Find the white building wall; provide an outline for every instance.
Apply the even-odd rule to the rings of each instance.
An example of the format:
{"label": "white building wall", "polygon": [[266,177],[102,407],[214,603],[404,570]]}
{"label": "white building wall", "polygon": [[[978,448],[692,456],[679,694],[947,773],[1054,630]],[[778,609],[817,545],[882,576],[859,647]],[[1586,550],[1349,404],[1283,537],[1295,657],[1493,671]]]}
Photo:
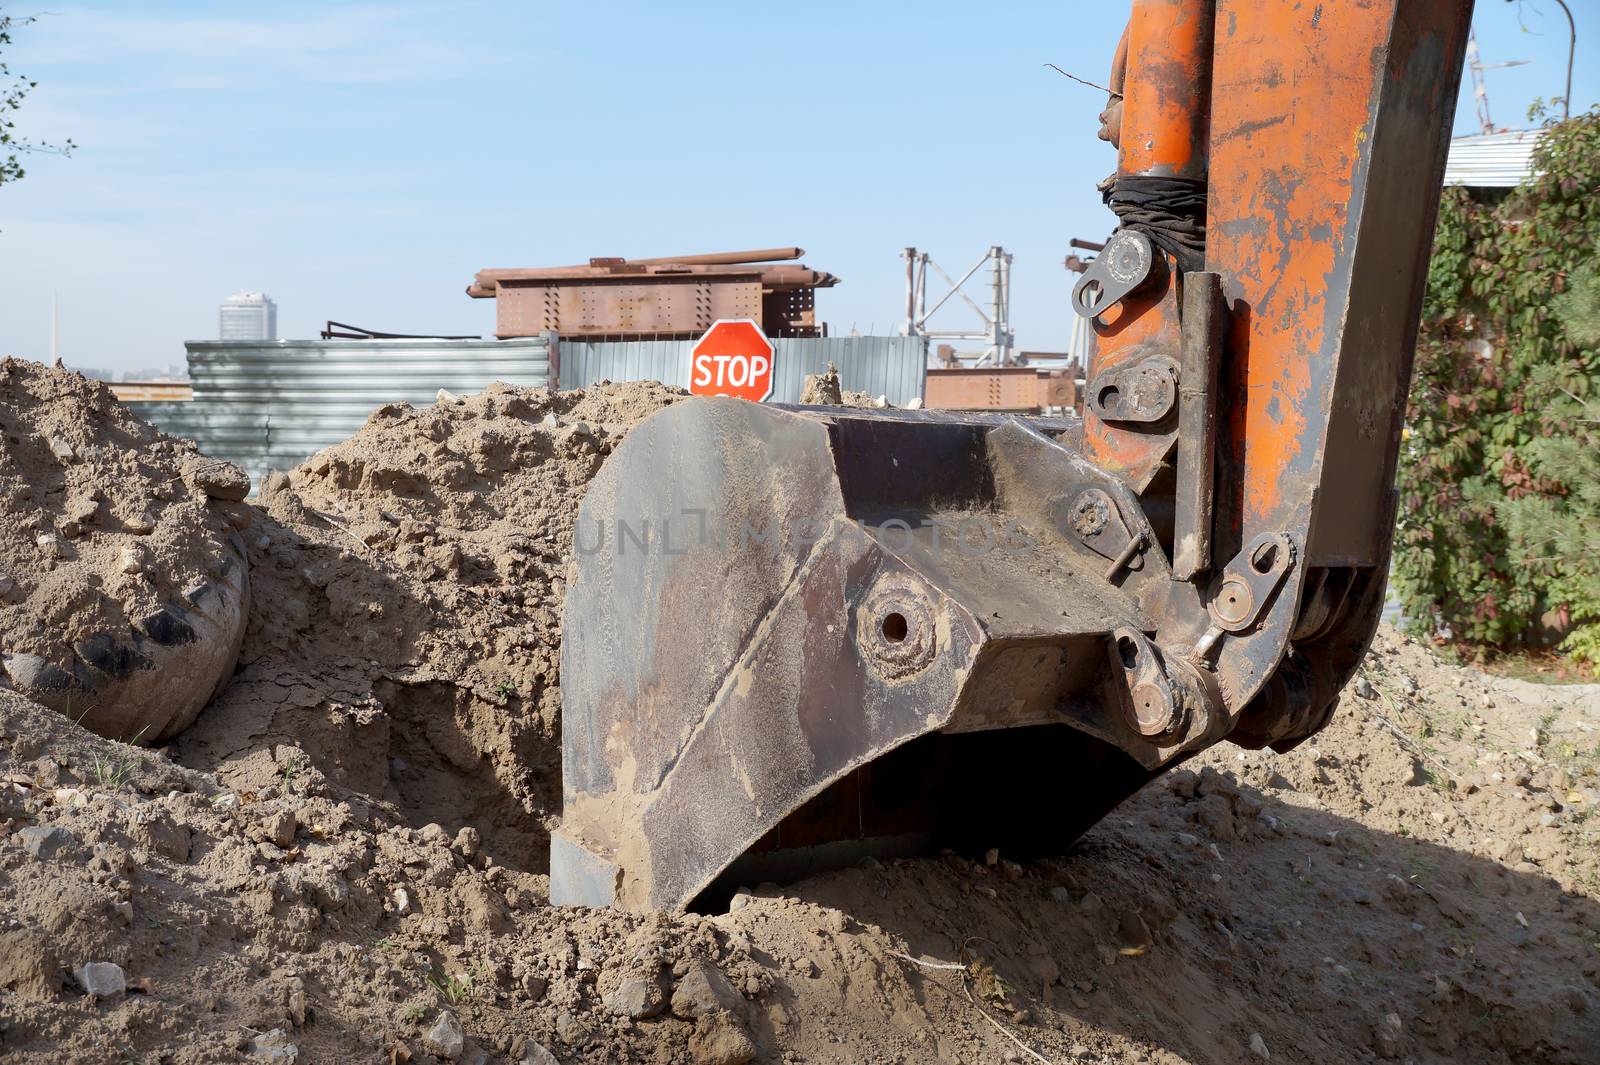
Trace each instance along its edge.
{"label": "white building wall", "polygon": [[241,292],[226,299],[219,309],[219,339],[226,341],[256,341],[277,339],[276,304],[262,293]]}

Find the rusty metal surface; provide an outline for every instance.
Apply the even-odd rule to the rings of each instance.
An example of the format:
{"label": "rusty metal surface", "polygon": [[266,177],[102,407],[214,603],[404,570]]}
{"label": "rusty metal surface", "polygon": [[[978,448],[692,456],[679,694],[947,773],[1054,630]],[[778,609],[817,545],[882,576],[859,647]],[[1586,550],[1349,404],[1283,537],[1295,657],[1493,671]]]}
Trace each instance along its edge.
{"label": "rusty metal surface", "polygon": [[[1216,0],[1134,0],[1127,35],[1121,86],[1124,94],[1118,113],[1118,177],[1157,177],[1205,180],[1207,170],[1212,53]],[[1138,291],[1092,321],[1098,342],[1086,376],[1085,448],[1090,457],[1143,491],[1156,477],[1176,442],[1178,418],[1175,408],[1158,420],[1136,424],[1110,422],[1094,407],[1097,394],[1115,385],[1112,376],[1152,358],[1177,358],[1181,347],[1180,292],[1170,256],[1157,248],[1155,270]]]}
{"label": "rusty metal surface", "polygon": [[1069,370],[1060,371],[1040,371],[1038,380],[1039,394],[1039,407],[1048,409],[1052,408],[1064,412],[1081,411],[1081,395],[1075,374]]}
{"label": "rusty metal surface", "polygon": [[[579,512],[577,574],[567,596],[563,646],[564,816],[551,890],[556,901],[592,901],[596,862],[612,866],[615,903],[634,908],[685,907],[726,868],[832,787],[854,788],[857,815],[870,791],[851,775],[896,748],[937,731],[958,758],[960,735],[1045,728],[1048,748],[1084,750],[1119,767],[1100,799],[1109,805],[1183,751],[1214,741],[1216,719],[1199,709],[1176,735],[1141,734],[1103,667],[1103,635],[1118,628],[1152,626],[1149,604],[1165,603],[1170,574],[1131,492],[1050,436],[1013,419],[926,412],[785,409],[718,399],[677,404],[637,427],[602,470]],[[1068,499],[1082,484],[1108,492],[1152,553],[1109,579],[1096,552],[1067,530]],[[949,840],[964,820],[933,805],[907,823],[872,810],[841,837],[813,822],[787,830],[810,845],[910,835]],[[1048,434],[1068,423],[1046,420]]]}
{"label": "rusty metal surface", "polygon": [[[1215,0],[1136,0],[1113,76],[1121,75],[1122,101],[1107,113],[1118,119],[1119,177],[1205,178],[1208,143],[1207,113]],[[1093,460],[1126,478],[1139,491],[1148,487],[1174,446],[1177,429],[1176,409],[1136,424],[1106,418],[1098,397],[1120,391],[1120,375],[1154,358],[1175,358],[1181,346],[1180,292],[1170,256],[1155,248],[1151,266],[1115,305],[1091,318],[1098,342],[1086,376],[1084,446]],[[1087,273],[1075,292],[1094,281]],[[1108,269],[1099,259],[1093,268]]]}
{"label": "rusty metal surface", "polygon": [[624,259],[619,261],[636,265],[664,265],[671,264],[694,265],[732,265],[797,260],[805,256],[804,248],[796,246],[730,252],[699,253],[682,256],[668,257]]}
{"label": "rusty metal surface", "polygon": [[1173,565],[1176,579],[1188,581],[1211,567],[1219,394],[1219,380],[1228,315],[1222,295],[1220,276],[1201,271],[1187,275],[1184,307],[1183,348],[1179,385],[1180,404],[1173,547]]}
{"label": "rusty metal surface", "polygon": [[1471,5],[1447,0],[1375,0],[1310,9],[1264,0],[1220,0],[1215,64],[1208,267],[1222,276],[1225,297],[1235,312],[1224,384],[1227,395],[1249,397],[1230,406],[1225,421],[1218,553],[1225,558],[1262,533],[1286,533],[1303,556],[1252,635],[1223,641],[1215,664],[1231,706],[1242,706],[1264,689],[1288,649],[1308,571],[1327,566],[1373,568],[1386,553],[1393,526],[1386,519],[1425,273]]}
{"label": "rusty metal surface", "polygon": [[933,409],[1010,411],[1020,413],[1038,413],[1046,408],[1073,409],[1077,401],[1077,392],[1072,374],[1060,371],[1046,371],[1024,366],[929,369],[926,375],[926,406]]}
{"label": "rusty metal surface", "polygon": [[551,267],[513,268],[491,268],[478,271],[472,287],[481,290],[481,296],[492,297],[495,283],[504,280],[571,280],[597,277],[665,273],[696,273],[707,274],[769,272],[774,280],[787,279],[797,281],[817,272],[780,264],[804,256],[804,250],[796,246],[743,252],[707,253],[673,257],[641,258],[593,257],[585,264]]}
{"label": "rusty metal surface", "polygon": [[1109,240],[1102,253],[1081,269],[1082,277],[1074,286],[1072,297],[1073,309],[1081,316],[1091,318],[1105,311],[1147,283],[1155,271],[1165,266],[1155,258],[1155,249],[1148,236],[1135,230],[1119,230]]}
{"label": "rusty metal surface", "polygon": [[838,279],[830,274],[797,264],[664,264],[598,260],[598,265],[549,268],[486,269],[478,272],[467,291],[473,298],[494,298],[495,286],[509,282],[557,282],[619,280],[646,278],[680,278],[720,279],[754,277],[771,286],[831,287]]}
{"label": "rusty metal surface", "polygon": [[715,281],[675,278],[551,282],[535,280],[501,280],[496,301],[496,336],[507,338],[557,332],[571,336],[612,335],[650,335],[703,332],[719,319],[752,319],[762,324],[762,283],[754,276],[740,276]]}
{"label": "rusty metal surface", "polygon": [[1149,486],[1176,442],[1177,418],[1175,409],[1158,421],[1141,424],[1113,423],[1095,412],[1091,402],[1097,392],[1111,385],[1100,382],[1104,375],[1115,375],[1150,358],[1170,358],[1182,348],[1176,279],[1171,270],[1166,270],[1146,289],[1130,297],[1092,322],[1097,343],[1087,371],[1084,402],[1085,450],[1097,463],[1121,476],[1141,491]]}
{"label": "rusty metal surface", "polygon": [[750,318],[772,336],[815,336],[821,331],[815,317],[815,289],[835,286],[838,277],[787,261],[803,254],[803,249],[790,247],[649,259],[594,258],[586,265],[540,268],[487,269],[479,271],[466,291],[471,297],[497,299],[496,335],[501,338],[528,336],[548,331],[587,337],[668,336],[689,337],[701,333],[719,318]]}
{"label": "rusty metal surface", "polygon": [[1125,26],[1115,49],[1108,80],[1109,93],[1106,107],[1099,115],[1098,139],[1109,142],[1113,148],[1120,149],[1129,39],[1129,27]]}

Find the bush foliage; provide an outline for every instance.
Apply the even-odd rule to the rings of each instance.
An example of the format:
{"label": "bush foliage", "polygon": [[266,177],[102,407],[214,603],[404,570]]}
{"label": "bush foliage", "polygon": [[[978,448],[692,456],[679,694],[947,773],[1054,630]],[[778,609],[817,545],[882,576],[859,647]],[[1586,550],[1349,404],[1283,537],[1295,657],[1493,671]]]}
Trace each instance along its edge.
{"label": "bush foliage", "polygon": [[1401,510],[1394,571],[1396,591],[1414,628],[1486,650],[1536,643],[1549,628],[1565,633],[1562,649],[1590,667],[1600,663],[1600,114],[1599,110],[1550,127],[1535,156],[1535,177],[1497,202],[1473,197],[1457,187],[1445,191],[1430,271],[1399,474]]}

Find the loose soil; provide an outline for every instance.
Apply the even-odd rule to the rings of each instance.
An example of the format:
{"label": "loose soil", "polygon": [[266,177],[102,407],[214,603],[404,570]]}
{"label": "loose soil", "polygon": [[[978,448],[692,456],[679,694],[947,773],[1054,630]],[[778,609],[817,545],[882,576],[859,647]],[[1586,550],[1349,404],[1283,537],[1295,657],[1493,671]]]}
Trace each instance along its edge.
{"label": "loose soil", "polygon": [[[587,483],[631,425],[681,395],[658,385],[623,384],[570,393],[502,387],[425,408],[382,407],[354,438],[261,485],[245,516],[254,598],[238,670],[227,688],[178,739],[152,750],[101,738],[59,714],[0,689],[0,1058],[22,1062],[697,1062],[1346,1062],[1595,1063],[1600,1038],[1600,687],[1533,685],[1458,667],[1385,628],[1328,730],[1286,756],[1219,746],[1144,790],[1058,859],[1024,864],[943,856],[862,865],[788,886],[753,885],[725,915],[636,915],[549,907],[544,850],[559,809],[559,619],[575,509]],[[91,961],[121,967],[122,990],[82,967]]]}

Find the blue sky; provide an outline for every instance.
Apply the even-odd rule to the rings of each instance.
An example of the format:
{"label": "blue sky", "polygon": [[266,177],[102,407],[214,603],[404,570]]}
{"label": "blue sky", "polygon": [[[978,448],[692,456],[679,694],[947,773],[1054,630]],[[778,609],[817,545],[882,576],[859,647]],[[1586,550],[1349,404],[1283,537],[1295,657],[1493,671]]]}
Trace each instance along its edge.
{"label": "blue sky", "polygon": [[[19,133],[82,145],[72,158],[32,157],[26,180],[0,187],[0,354],[48,355],[51,292],[60,292],[62,349],[70,365],[124,367],[182,363],[182,340],[215,336],[217,303],[240,288],[265,290],[279,302],[281,336],[312,336],[328,318],[396,332],[490,333],[494,308],[461,291],[479,267],[557,265],[600,255],[646,256],[800,243],[810,264],[842,276],[841,286],[819,296],[819,311],[837,330],[892,331],[903,308],[902,247],[917,244],[955,273],[998,242],[1013,252],[1013,317],[1023,348],[1060,349],[1067,343],[1069,275],[1059,266],[1071,237],[1103,238],[1111,224],[1092,187],[1115,165],[1111,149],[1094,138],[1102,96],[1046,69],[1046,61],[1100,81],[1124,19],[1122,4],[813,2],[809,4],[544,2],[324,3],[66,3],[17,33],[9,63],[41,83],[19,116]],[[1531,98],[1561,93],[1567,28],[1553,0],[1479,0],[1476,24],[1486,63],[1531,59],[1532,65],[1488,72],[1496,123],[1521,127]],[[1594,0],[1570,0],[1581,23],[1574,109],[1600,98]],[[1462,96],[1457,131],[1474,129],[1470,96]]]}

